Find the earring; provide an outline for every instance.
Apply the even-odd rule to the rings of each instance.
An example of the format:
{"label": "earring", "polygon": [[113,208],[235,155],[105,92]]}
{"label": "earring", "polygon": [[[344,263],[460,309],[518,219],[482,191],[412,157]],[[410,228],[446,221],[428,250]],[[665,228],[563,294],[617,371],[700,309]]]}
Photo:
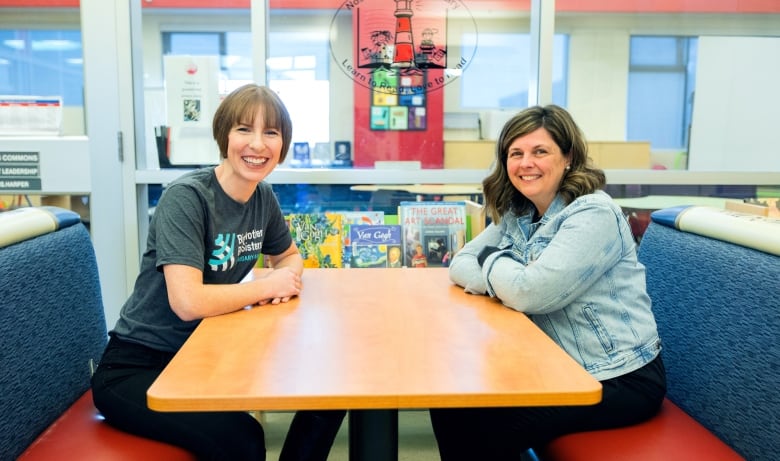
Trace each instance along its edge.
{"label": "earring", "polygon": [[565,170],[568,170],[566,171],[570,170],[571,166],[570,168],[570,165],[567,165],[565,168]]}

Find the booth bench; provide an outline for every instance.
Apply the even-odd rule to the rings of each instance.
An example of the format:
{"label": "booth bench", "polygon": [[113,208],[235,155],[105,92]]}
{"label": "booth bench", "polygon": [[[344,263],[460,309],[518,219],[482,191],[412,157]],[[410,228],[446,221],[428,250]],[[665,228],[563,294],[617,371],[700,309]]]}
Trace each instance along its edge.
{"label": "booth bench", "polygon": [[91,372],[108,341],[96,260],[89,233],[77,213],[53,207],[20,208],[0,214],[0,354],[3,370],[0,378],[0,460],[50,460],[54,459],[171,461],[195,460],[194,456],[178,448],[118,431],[104,422],[93,405],[89,389]]}
{"label": "booth bench", "polygon": [[780,454],[780,220],[742,214],[708,207],[690,206],[655,211],[639,246],[639,259],[647,268],[647,285],[662,342],[662,356],[667,369],[668,391],[660,413],[648,422],[625,428],[572,434],[559,438],[536,453],[542,461],[607,461],[728,460],[775,461]]}

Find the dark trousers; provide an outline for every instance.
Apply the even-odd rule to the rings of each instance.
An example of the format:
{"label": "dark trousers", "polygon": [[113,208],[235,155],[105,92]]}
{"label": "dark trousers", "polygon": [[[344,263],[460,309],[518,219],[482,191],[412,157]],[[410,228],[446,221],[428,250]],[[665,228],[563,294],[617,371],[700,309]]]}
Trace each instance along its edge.
{"label": "dark trousers", "polygon": [[[175,354],[158,351],[112,337],[108,345],[98,368],[92,378],[92,386],[94,403],[107,422],[118,429],[144,437],[161,441],[184,448],[204,460],[266,460],[266,453],[263,429],[259,422],[246,412],[157,412],[147,408],[146,391]],[[306,411],[296,413],[285,443],[280,459],[288,461],[325,460],[344,416],[345,411]]]}
{"label": "dark trousers", "polygon": [[632,425],[648,419],[657,413],[666,392],[666,381],[663,363],[660,356],[637,371],[616,378],[603,381],[602,401],[596,405],[584,406],[430,409],[430,416],[442,461],[451,461],[483,459],[494,461],[517,460],[529,448],[540,447],[562,435],[590,430],[598,430]]}

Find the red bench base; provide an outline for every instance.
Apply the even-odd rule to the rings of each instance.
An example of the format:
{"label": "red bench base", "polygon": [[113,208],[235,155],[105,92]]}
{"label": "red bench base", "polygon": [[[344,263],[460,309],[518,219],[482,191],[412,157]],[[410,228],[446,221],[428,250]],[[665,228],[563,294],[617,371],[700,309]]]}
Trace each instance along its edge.
{"label": "red bench base", "polygon": [[180,448],[129,434],[118,430],[103,422],[93,404],[91,391],[87,391],[59,418],[36,439],[18,459],[18,461],[46,461],[63,458],[96,461],[131,461],[135,460],[150,461],[196,461],[195,456]]}
{"label": "red bench base", "polygon": [[666,398],[659,413],[650,420],[633,426],[617,429],[570,434],[556,439],[546,447],[536,450],[541,460],[548,461],[591,461],[595,459],[602,461],[667,461],[672,459],[687,460],[699,459],[704,460],[737,461],[745,459],[672,402]]}

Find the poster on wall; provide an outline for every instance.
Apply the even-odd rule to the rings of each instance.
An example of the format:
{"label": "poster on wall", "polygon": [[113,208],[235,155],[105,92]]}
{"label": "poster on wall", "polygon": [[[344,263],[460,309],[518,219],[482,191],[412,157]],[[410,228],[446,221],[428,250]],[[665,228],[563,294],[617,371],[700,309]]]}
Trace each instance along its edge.
{"label": "poster on wall", "polygon": [[371,73],[371,111],[370,126],[372,130],[392,130],[399,131],[422,130],[427,129],[426,106],[427,73],[429,69],[444,69],[447,65],[446,34],[447,18],[437,9],[428,11],[422,3],[404,0],[394,2],[376,3],[370,6],[362,5],[357,12],[358,66]]}
{"label": "poster on wall", "polygon": [[62,130],[62,122],[63,104],[61,96],[35,96],[13,95],[0,95],[0,135],[9,135],[13,136],[26,135],[59,135]]}
{"label": "poster on wall", "polygon": [[219,163],[219,153],[211,131],[213,115],[220,101],[218,84],[219,72],[218,56],[164,56],[165,71],[166,117],[169,130],[167,154],[172,165],[205,165]]}
{"label": "poster on wall", "polygon": [[[427,168],[441,168],[443,164],[443,119],[445,86],[456,81],[469,66],[476,54],[477,40],[448,47],[447,38],[457,24],[457,34],[477,35],[476,21],[462,0],[361,0],[357,2],[346,2],[336,11],[331,28],[331,53],[340,70],[354,82],[354,134],[352,147],[353,165],[357,167],[376,167],[381,162],[407,162]],[[344,42],[343,35],[347,23],[352,25],[352,39],[349,44]]]}

